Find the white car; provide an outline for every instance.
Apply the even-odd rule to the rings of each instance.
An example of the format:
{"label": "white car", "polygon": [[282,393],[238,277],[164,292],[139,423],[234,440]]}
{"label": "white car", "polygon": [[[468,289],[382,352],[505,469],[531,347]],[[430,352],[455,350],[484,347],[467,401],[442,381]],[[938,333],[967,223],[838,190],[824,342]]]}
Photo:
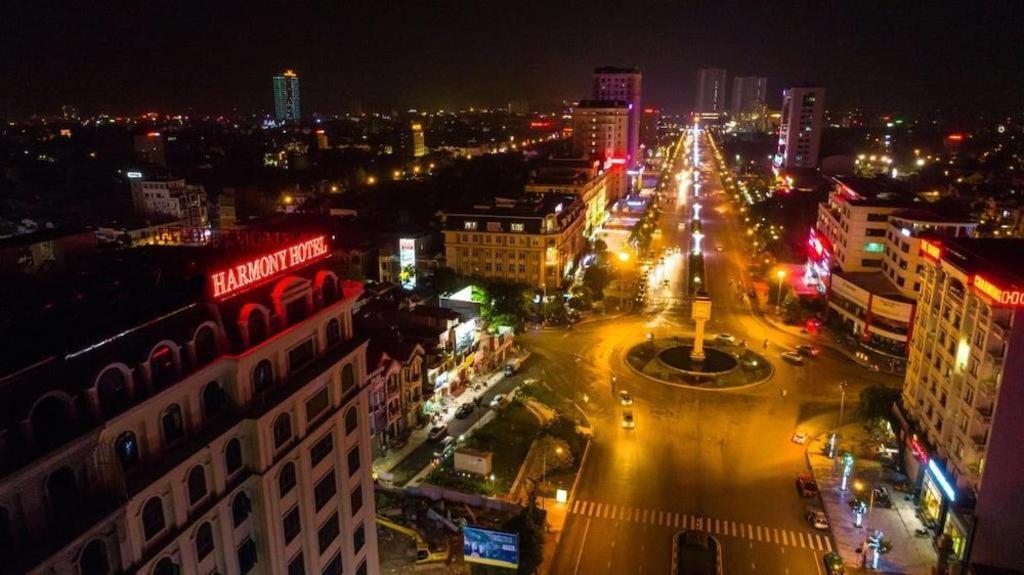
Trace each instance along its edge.
{"label": "white car", "polygon": [[731,334],[727,333],[720,333],[715,336],[715,340],[722,343],[732,344],[736,344],[737,340],[736,337]]}
{"label": "white car", "polygon": [[797,432],[793,434],[791,439],[793,443],[801,445],[805,444],[807,440],[808,436],[806,432]]}
{"label": "white car", "polygon": [[791,364],[800,366],[804,365],[805,361],[803,357],[799,353],[791,351],[781,353],[781,358]]}
{"label": "white car", "polygon": [[628,391],[619,391],[620,403],[624,406],[628,406],[633,404],[633,399],[631,395]]}
{"label": "white car", "polygon": [[491,408],[495,409],[500,408],[504,406],[508,403],[508,397],[504,394],[496,394],[492,399],[489,404]]}
{"label": "white car", "polygon": [[829,525],[827,517],[822,509],[816,507],[808,506],[806,509],[806,519],[810,525],[819,530],[825,530],[829,529]]}

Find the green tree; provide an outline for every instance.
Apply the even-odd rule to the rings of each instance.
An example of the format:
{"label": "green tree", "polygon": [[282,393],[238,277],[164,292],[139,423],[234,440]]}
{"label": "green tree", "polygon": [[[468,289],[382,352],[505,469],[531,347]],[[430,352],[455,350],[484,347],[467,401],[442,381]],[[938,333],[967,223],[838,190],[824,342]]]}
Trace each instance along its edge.
{"label": "green tree", "polygon": [[569,302],[570,307],[577,310],[587,310],[591,308],[594,300],[592,290],[585,285],[581,286],[577,286],[572,288],[571,292],[572,296]]}
{"label": "green tree", "polygon": [[545,321],[551,325],[565,325],[569,320],[568,310],[565,303],[565,300],[561,293],[556,293],[550,300],[544,304],[544,313]]}
{"label": "green tree", "polygon": [[860,399],[859,408],[861,416],[869,420],[888,417],[893,404],[900,398],[900,389],[887,387],[879,384],[875,384],[868,387],[863,390],[860,395]]}
{"label": "green tree", "polygon": [[792,290],[783,297],[782,308],[782,315],[785,323],[794,324],[800,322],[802,311],[799,299],[793,295]]}
{"label": "green tree", "polygon": [[608,285],[611,279],[606,266],[602,265],[598,262],[586,268],[583,278],[583,285],[590,290],[593,300],[598,301],[602,300],[604,296],[603,292]]}

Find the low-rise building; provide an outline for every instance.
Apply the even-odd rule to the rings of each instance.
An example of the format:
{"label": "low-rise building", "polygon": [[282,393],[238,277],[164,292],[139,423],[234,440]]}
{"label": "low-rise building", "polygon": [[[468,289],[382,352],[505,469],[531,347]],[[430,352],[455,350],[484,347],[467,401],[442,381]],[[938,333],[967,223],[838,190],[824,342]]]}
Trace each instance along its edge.
{"label": "low-rise building", "polygon": [[142,173],[128,172],[134,209],[139,213],[148,216],[161,216],[180,220],[184,228],[204,230],[209,228],[210,224],[208,216],[208,199],[204,186],[188,184],[183,178],[148,176],[144,177]]}
{"label": "low-rise building", "polygon": [[600,162],[574,159],[551,160],[539,169],[537,174],[529,180],[525,188],[526,193],[540,193],[571,194],[579,196],[586,207],[585,234],[588,238],[604,223],[608,216],[608,205],[616,190],[610,188],[610,173],[602,168]]}

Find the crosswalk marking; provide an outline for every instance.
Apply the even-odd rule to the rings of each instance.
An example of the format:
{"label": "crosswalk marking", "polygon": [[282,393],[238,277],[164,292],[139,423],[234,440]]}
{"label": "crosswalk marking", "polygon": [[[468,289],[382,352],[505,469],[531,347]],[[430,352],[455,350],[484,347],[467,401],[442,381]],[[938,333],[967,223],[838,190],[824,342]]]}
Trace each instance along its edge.
{"label": "crosswalk marking", "polygon": [[569,513],[600,519],[635,522],[660,527],[703,530],[716,535],[730,536],[759,542],[826,552],[833,552],[833,545],[828,534],[796,531],[746,523],[715,517],[706,517],[661,509],[641,508],[604,502],[575,499],[569,509]]}

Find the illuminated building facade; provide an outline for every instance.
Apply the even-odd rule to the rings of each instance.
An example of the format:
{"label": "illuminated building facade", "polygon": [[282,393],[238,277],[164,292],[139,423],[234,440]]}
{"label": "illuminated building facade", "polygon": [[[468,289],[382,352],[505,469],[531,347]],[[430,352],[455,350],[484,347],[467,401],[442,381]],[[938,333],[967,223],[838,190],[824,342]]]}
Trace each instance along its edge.
{"label": "illuminated building facade", "polygon": [[795,87],[783,91],[783,102],[779,132],[778,148],[774,161],[776,168],[785,169],[813,169],[817,167],[819,156],[821,135],[823,130],[825,89],[820,87]]}
{"label": "illuminated building facade", "polygon": [[301,119],[299,78],[296,73],[291,70],[287,70],[282,74],[273,78],[273,86],[275,113],[276,120],[280,123],[292,123],[297,122]]}
{"label": "illuminated building facade", "polygon": [[599,67],[594,70],[592,99],[599,101],[620,101],[626,104],[628,111],[628,124],[626,138],[626,157],[630,168],[637,166],[641,159],[639,152],[640,148],[641,114],[643,109],[642,102],[642,74],[639,69],[633,68]]}
{"label": "illuminated building facade", "polygon": [[540,167],[537,174],[526,184],[525,191],[531,193],[571,194],[579,196],[586,207],[584,234],[588,237],[605,222],[608,216],[607,208],[611,197],[616,192],[612,189],[608,170],[604,170],[598,163],[585,160],[559,160],[552,160]]}
{"label": "illuminated building facade", "polygon": [[520,199],[496,198],[492,204],[473,206],[465,211],[452,211],[443,215],[443,230],[447,265],[462,275],[486,277],[527,284],[538,289],[559,289],[566,278],[575,267],[586,248],[586,239],[583,233],[586,216],[586,206],[578,196],[555,194],[529,194]]}
{"label": "illuminated building facade", "polygon": [[1020,479],[1024,474],[1024,459],[1020,455],[1020,443],[1024,433],[1024,420],[1019,413],[1024,400],[1024,318],[1020,315],[1024,299],[1024,241],[1013,240],[930,237],[920,241],[920,253],[925,263],[921,274],[922,290],[914,325],[915,336],[911,347],[909,365],[897,414],[902,426],[903,462],[909,477],[920,487],[919,501],[925,518],[936,523],[937,532],[947,539],[957,559],[971,564],[1024,571],[1024,554],[1020,553],[1019,533],[1024,533],[1024,500],[1020,496]]}
{"label": "illuminated building facade", "polygon": [[628,160],[629,111],[627,104],[620,100],[582,100],[573,110],[572,116],[573,136],[573,151],[576,156],[603,161],[613,159],[620,160],[624,163]]}
{"label": "illuminated building facade", "polygon": [[727,79],[727,70],[719,68],[698,69],[697,92],[695,106],[695,114],[698,119],[715,121],[723,118],[727,111],[726,99]]}
{"label": "illuminated building facade", "polygon": [[134,209],[139,213],[148,216],[161,216],[180,221],[183,227],[190,230],[207,230],[210,225],[208,210],[208,199],[204,186],[189,184],[182,178],[146,176],[137,172],[129,172],[129,181]]}
{"label": "illuminated building facade", "polygon": [[[69,330],[63,337],[31,338],[7,345],[0,388],[0,403],[8,407],[0,421],[0,573],[139,573],[150,575],[185,573],[378,573],[366,374],[367,339],[354,334],[351,311],[362,285],[340,281],[329,259],[302,246],[325,244],[322,236],[239,250],[151,247],[118,253],[115,268],[110,260],[95,260],[96,268],[115,274],[106,285],[79,285],[71,328],[53,314],[40,314],[31,329]],[[255,271],[283,250],[298,257],[272,275]],[[238,290],[218,295],[213,276],[233,270]],[[110,298],[110,288],[138,289]]]}
{"label": "illuminated building facade", "polygon": [[766,97],[767,79],[763,77],[735,77],[733,81],[731,97],[730,116],[732,121],[736,122],[738,128],[742,131],[763,131],[766,126]]}

